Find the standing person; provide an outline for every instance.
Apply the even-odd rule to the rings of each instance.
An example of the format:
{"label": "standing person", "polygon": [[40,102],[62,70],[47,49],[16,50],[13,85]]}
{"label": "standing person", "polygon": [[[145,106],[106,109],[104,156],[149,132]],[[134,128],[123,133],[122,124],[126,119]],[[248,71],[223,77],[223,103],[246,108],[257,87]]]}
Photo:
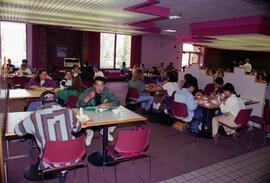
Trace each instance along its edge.
{"label": "standing person", "polygon": [[137,89],[139,93],[139,97],[138,102],[142,102],[142,108],[146,111],[144,112],[149,112],[152,104],[154,100],[154,97],[149,95],[149,94],[145,92],[146,88],[146,86],[143,82],[143,71],[140,69],[136,69],[133,71],[133,75],[128,85],[131,88],[135,88]]}
{"label": "standing person", "polygon": [[166,69],[168,71],[172,71],[176,70],[173,64],[173,62],[170,62]]}
{"label": "standing person", "polygon": [[94,78],[99,77],[97,76],[101,77],[105,77],[104,73],[100,70],[98,66],[94,66],[93,68],[94,72]]}
{"label": "standing person", "polygon": [[[105,78],[103,77],[98,76],[94,78],[94,83],[93,87],[86,89],[80,96],[78,100],[77,105],[78,108],[95,106],[99,108],[106,107],[116,107],[120,106],[120,103],[118,98],[106,87],[105,86]],[[90,129],[86,130],[86,134],[87,133],[86,144],[88,147],[91,143],[94,132]],[[108,140],[113,142],[113,138],[112,134],[114,131],[116,127],[109,127],[108,132],[109,130],[108,136]]]}
{"label": "standing person", "polygon": [[[223,93],[226,98],[227,98],[226,102],[222,102],[220,106],[220,109],[223,114],[219,116],[214,117],[212,120],[212,135],[215,140],[215,142],[218,138],[219,137],[218,130],[220,123],[218,122],[221,122],[228,125],[233,127],[237,127],[238,125],[234,122],[236,117],[238,113],[241,109],[245,109],[245,105],[242,99],[237,96],[236,93],[234,86],[230,83],[226,83],[223,88]],[[236,132],[224,126],[223,125],[225,132],[226,130],[227,135],[233,134]]]}
{"label": "standing person", "polygon": [[21,64],[21,68],[15,72],[17,73],[15,74],[22,75],[32,75],[32,73],[30,69],[26,67],[28,66],[25,64]]}
{"label": "standing person", "polygon": [[11,59],[9,59],[11,58],[7,59],[7,64],[2,66],[2,69],[6,68],[8,73],[13,73],[15,69],[15,66],[11,63]]}
{"label": "standing person", "polygon": [[251,74],[252,69],[252,65],[250,64],[250,60],[247,58],[245,61],[245,63],[243,67],[244,67],[246,74]]}
{"label": "standing person", "polygon": [[[61,107],[56,101],[56,97],[54,93],[49,91],[46,91],[41,94],[40,98],[42,103],[41,109],[34,112],[28,117],[16,125],[15,129],[15,133],[19,136],[23,136],[28,134],[32,134],[35,138],[38,146],[40,150],[40,154],[39,157],[42,157],[43,152],[43,148],[44,148],[47,141],[65,141],[69,140],[74,139],[73,133],[78,133],[81,129],[81,123],[77,119],[74,113],[70,109]],[[57,168],[60,164],[49,164],[45,162],[41,161],[39,165],[39,169],[44,170],[47,168]],[[59,178],[60,182],[64,182],[67,172],[62,171]]]}
{"label": "standing person", "polygon": [[126,62],[122,62],[122,64],[120,68],[121,74],[124,75],[129,72],[128,71],[128,70],[126,66]]}

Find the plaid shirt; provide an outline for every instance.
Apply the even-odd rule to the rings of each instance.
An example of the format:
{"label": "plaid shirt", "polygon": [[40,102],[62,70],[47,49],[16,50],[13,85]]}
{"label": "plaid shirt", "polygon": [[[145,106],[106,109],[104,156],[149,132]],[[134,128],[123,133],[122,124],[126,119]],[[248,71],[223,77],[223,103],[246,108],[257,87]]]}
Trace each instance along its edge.
{"label": "plaid shirt", "polygon": [[[48,141],[64,141],[76,138],[72,134],[72,132],[77,132],[81,130],[81,123],[77,119],[71,109],[61,107],[61,106],[55,103],[51,104],[45,104],[41,109],[36,111],[24,120],[17,124],[15,128],[15,133],[19,136],[23,136],[27,134],[31,134],[35,137],[36,141],[41,153],[40,158],[41,156],[47,140]],[[45,169],[49,167],[57,167],[57,164],[49,165],[44,162],[40,162],[40,169]]]}

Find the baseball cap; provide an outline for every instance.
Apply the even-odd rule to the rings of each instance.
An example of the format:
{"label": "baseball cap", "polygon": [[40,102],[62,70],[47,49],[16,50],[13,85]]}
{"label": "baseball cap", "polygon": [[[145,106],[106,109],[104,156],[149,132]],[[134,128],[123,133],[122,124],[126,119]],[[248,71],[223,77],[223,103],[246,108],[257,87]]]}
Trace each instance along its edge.
{"label": "baseball cap", "polygon": [[42,103],[46,103],[57,102],[57,99],[55,93],[51,91],[46,91],[44,92],[40,95],[40,99]]}

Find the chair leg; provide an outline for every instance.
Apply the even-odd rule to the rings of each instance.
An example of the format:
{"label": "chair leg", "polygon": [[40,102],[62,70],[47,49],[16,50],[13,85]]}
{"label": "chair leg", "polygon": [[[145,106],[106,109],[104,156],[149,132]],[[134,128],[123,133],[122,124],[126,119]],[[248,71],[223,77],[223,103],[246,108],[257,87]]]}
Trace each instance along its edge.
{"label": "chair leg", "polygon": [[263,139],[264,137],[263,141],[263,145],[267,144],[266,143],[266,129],[265,131],[266,124],[264,122],[263,129],[263,137],[264,135]]}
{"label": "chair leg", "polygon": [[73,182],[75,183],[75,180],[77,183],[76,178],[76,172],[77,174],[76,170],[78,169],[74,168],[73,172],[74,170],[73,177]]}
{"label": "chair leg", "polygon": [[67,171],[63,172],[59,172],[59,183],[65,183],[67,174]]}
{"label": "chair leg", "polygon": [[87,169],[87,182],[89,183],[90,181],[89,171],[89,167],[87,163],[86,167]]}
{"label": "chair leg", "polygon": [[237,145],[238,138],[237,136],[238,136],[237,132],[235,132],[234,137],[234,150],[236,153],[238,146],[237,148],[238,143]]}
{"label": "chair leg", "polygon": [[44,175],[45,174],[41,173],[41,183],[44,183]]}
{"label": "chair leg", "polygon": [[116,183],[118,182],[117,179],[116,164],[114,162],[114,170],[115,182]]}
{"label": "chair leg", "polygon": [[151,161],[152,157],[151,159],[151,153],[149,156],[149,178],[151,178],[152,172],[152,159]]}

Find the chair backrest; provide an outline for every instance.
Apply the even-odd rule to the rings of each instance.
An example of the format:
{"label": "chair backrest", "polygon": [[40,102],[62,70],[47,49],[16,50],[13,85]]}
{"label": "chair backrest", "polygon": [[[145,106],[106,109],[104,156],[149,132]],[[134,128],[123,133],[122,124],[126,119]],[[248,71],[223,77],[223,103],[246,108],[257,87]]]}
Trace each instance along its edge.
{"label": "chair backrest", "polygon": [[138,99],[140,95],[139,94],[138,90],[136,88],[130,87],[129,86],[128,93],[128,98],[131,99]]}
{"label": "chair backrest", "polygon": [[173,102],[172,105],[171,110],[172,108],[172,114],[176,117],[182,117],[184,118],[188,116],[188,112],[186,104],[177,102]]}
{"label": "chair backrest", "polygon": [[29,79],[27,77],[23,76],[14,76],[12,81],[13,83],[13,87],[15,85],[19,85],[23,86],[28,83]]}
{"label": "chair backrest", "polygon": [[67,107],[70,108],[76,108],[76,104],[78,100],[79,97],[77,96],[69,96],[67,102]]}
{"label": "chair backrest", "polygon": [[246,126],[249,121],[252,110],[253,109],[243,109],[239,111],[235,119],[235,123],[239,125],[240,126]]}
{"label": "chair backrest", "polygon": [[120,131],[117,136],[117,140],[114,148],[117,152],[122,153],[136,153],[143,152],[148,148],[150,140],[150,136],[151,132],[150,128],[135,128],[135,129],[128,131]]}
{"label": "chair backrest", "polygon": [[264,115],[265,116],[263,116],[266,123],[270,123],[270,106],[269,104],[266,108],[265,106]]}
{"label": "chair backrest", "polygon": [[55,164],[53,163],[62,164],[71,163],[83,158],[83,157],[86,153],[85,143],[84,140],[84,136],[81,136],[75,139],[64,141],[47,141],[44,148],[43,153],[41,160],[45,162]]}

